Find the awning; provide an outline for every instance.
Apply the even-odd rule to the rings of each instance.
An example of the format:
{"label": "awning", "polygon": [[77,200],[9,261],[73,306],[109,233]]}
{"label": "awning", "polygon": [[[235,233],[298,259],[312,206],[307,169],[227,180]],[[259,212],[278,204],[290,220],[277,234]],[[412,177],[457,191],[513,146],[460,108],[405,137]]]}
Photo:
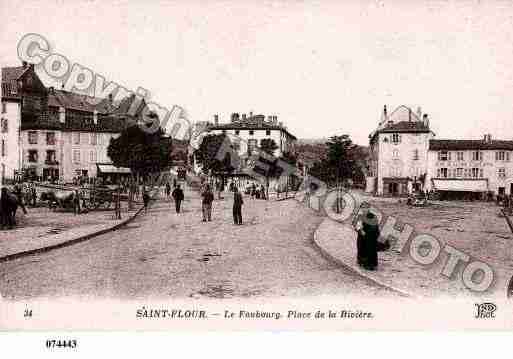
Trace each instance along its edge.
{"label": "awning", "polygon": [[488,183],[486,179],[472,179],[474,180],[466,179],[446,179],[433,179],[433,184],[436,190],[441,191],[455,191],[478,192],[484,192],[488,191]]}
{"label": "awning", "polygon": [[131,172],[129,168],[119,167],[109,164],[97,164],[98,172],[104,174],[130,174]]}

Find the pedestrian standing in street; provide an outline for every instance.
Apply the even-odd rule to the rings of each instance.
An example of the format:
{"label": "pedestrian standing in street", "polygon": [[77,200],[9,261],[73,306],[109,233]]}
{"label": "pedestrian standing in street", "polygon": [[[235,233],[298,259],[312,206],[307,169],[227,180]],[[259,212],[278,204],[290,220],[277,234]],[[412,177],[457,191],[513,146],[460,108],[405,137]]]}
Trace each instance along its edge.
{"label": "pedestrian standing in street", "polygon": [[150,196],[148,192],[145,187],[143,187],[142,194],[143,201],[145,212],[147,212],[148,207],[150,199]]}
{"label": "pedestrian standing in street", "polygon": [[266,191],[264,185],[262,184],[260,189],[261,195],[261,199],[264,199],[265,201],[266,197]]}
{"label": "pedestrian standing in street", "polygon": [[211,221],[212,205],[212,203],[214,199],[214,195],[212,191],[211,190],[210,185],[207,184],[205,189],[201,195],[202,197],[202,206],[203,218],[203,222],[210,221]]}
{"label": "pedestrian standing in street", "polygon": [[175,205],[176,213],[180,213],[181,203],[184,199],[184,195],[183,191],[180,186],[180,184],[177,184],[176,188],[173,190],[172,195],[172,196],[175,201]]}
{"label": "pedestrian standing in street", "polygon": [[169,200],[169,198],[171,194],[171,187],[169,183],[170,182],[166,182],[165,188],[166,194],[166,196]]}
{"label": "pedestrian standing in street", "polygon": [[243,199],[241,194],[236,186],[234,186],[233,192],[234,192],[233,213],[234,223],[237,225],[242,225],[242,211]]}
{"label": "pedestrian standing in street", "polygon": [[362,267],[369,270],[376,270],[378,263],[378,240],[380,233],[376,217],[372,212],[368,211],[365,218],[357,223],[356,227],[357,235],[357,262]]}

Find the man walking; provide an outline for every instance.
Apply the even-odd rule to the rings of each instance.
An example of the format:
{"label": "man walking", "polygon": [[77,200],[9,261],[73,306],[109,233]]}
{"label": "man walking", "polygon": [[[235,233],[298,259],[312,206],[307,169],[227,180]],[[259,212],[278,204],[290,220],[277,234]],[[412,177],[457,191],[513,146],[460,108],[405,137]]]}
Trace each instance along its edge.
{"label": "man walking", "polygon": [[201,195],[202,197],[202,206],[203,218],[203,222],[210,221],[211,221],[212,205],[213,199],[214,201],[214,196],[213,192],[212,192],[209,184],[207,184],[205,189]]}
{"label": "man walking", "polygon": [[241,194],[236,186],[233,187],[234,196],[233,209],[233,213],[234,223],[237,225],[242,225],[242,211],[243,199]]}
{"label": "man walking", "polygon": [[175,201],[175,205],[176,213],[180,213],[181,202],[184,200],[184,195],[183,191],[180,186],[180,184],[177,184],[176,188],[173,190],[172,195],[172,196]]}

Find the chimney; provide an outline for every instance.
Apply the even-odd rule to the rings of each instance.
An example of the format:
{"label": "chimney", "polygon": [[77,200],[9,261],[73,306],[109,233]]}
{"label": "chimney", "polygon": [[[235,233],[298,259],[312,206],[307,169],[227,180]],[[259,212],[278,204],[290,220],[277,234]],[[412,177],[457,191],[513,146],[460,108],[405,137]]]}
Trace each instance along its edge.
{"label": "chimney", "polygon": [[422,113],[421,108],[419,105],[417,108],[417,114],[416,112],[418,120],[421,120],[422,118]]}
{"label": "chimney", "polygon": [[268,115],[267,118],[267,122],[272,123],[273,121],[273,116]]}
{"label": "chimney", "polygon": [[283,122],[279,121],[281,122],[278,123],[279,127],[283,127]]}
{"label": "chimney", "polygon": [[272,116],[272,121],[273,125],[275,125],[276,127],[277,123],[277,116]]}
{"label": "chimney", "polygon": [[215,126],[219,125],[219,116],[220,115],[216,114],[214,116],[214,125],[217,125]]}
{"label": "chimney", "polygon": [[249,119],[252,119],[253,117],[253,113],[251,110],[249,114]]}
{"label": "chimney", "polygon": [[246,113],[242,114],[242,120],[246,120],[246,114],[244,114]]}
{"label": "chimney", "polygon": [[423,124],[425,127],[429,128],[429,121],[428,114],[426,113],[424,113],[422,118]]}
{"label": "chimney", "polygon": [[491,134],[485,134],[484,137],[484,142],[487,143],[491,143]]}
{"label": "chimney", "polygon": [[93,115],[93,121],[95,125],[98,124],[98,111],[96,110],[94,110]]}
{"label": "chimney", "polygon": [[59,122],[64,124],[65,122],[65,108],[61,106],[60,108],[59,106]]}
{"label": "chimney", "polygon": [[111,104],[113,101],[113,97],[112,93],[109,93],[108,95],[108,99]]}

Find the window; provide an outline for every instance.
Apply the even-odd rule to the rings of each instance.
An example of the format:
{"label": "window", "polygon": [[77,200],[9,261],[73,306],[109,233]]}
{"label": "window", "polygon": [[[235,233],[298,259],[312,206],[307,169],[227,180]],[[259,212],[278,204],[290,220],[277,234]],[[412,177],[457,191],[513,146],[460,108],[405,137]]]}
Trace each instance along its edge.
{"label": "window", "polygon": [[73,163],[77,164],[80,163],[80,150],[73,150]]}
{"label": "window", "polygon": [[6,148],[5,141],[6,140],[2,139],[1,146],[1,155],[2,157],[6,156]]}
{"label": "window", "polygon": [[397,144],[401,142],[401,138],[400,134],[395,133],[393,134],[392,135],[392,142],[395,144]]}
{"label": "window", "polygon": [[397,150],[393,150],[392,153],[392,157],[394,158],[398,158],[399,156],[399,151]]}
{"label": "window", "polygon": [[1,113],[5,113],[7,112],[6,109],[6,103],[4,102],[2,102],[1,106],[2,108]]}
{"label": "window", "polygon": [[463,175],[463,168],[457,168],[456,171],[456,177],[462,177]]}
{"label": "window", "polygon": [[446,151],[439,151],[438,154],[438,160],[441,161],[447,161],[449,158],[448,152]]}
{"label": "window", "polygon": [[255,139],[249,139],[248,142],[248,153],[253,153],[257,146],[257,140]]}
{"label": "window", "polygon": [[47,132],[46,135],[46,141],[47,145],[55,145],[55,132]]}
{"label": "window", "polygon": [[464,159],[464,152],[462,151],[458,151],[457,154],[457,160],[459,161],[463,161]]}
{"label": "window", "polygon": [[413,160],[418,160],[419,158],[419,153],[418,149],[415,149],[413,152]]}
{"label": "window", "polygon": [[254,130],[249,130],[249,135],[254,135]]}
{"label": "window", "polygon": [[235,135],[239,135],[240,134],[240,130],[235,130]]}
{"label": "window", "polygon": [[28,153],[28,162],[36,163],[38,160],[38,154],[37,150],[29,150]]}
{"label": "window", "polygon": [[504,161],[505,159],[505,152],[503,151],[497,151],[499,152],[495,152],[495,160],[498,161]]}
{"label": "window", "polygon": [[447,178],[448,176],[448,169],[446,168],[441,168],[439,169],[438,169],[437,173],[437,177],[442,178]]}
{"label": "window", "polygon": [[4,118],[2,118],[0,122],[1,132],[3,133],[7,133],[8,131],[8,120]]}
{"label": "window", "polygon": [[510,152],[508,151],[506,152],[505,153],[506,157],[506,161],[509,162],[510,160]]}
{"label": "window", "polygon": [[73,142],[75,145],[79,145],[80,143],[80,132],[74,132],[73,134],[72,132]]}
{"label": "window", "polygon": [[270,130],[266,130],[266,136],[270,136],[271,135],[271,131]]}
{"label": "window", "polygon": [[498,177],[501,178],[505,178],[506,176],[505,168],[498,168]]}
{"label": "window", "polygon": [[474,178],[478,178],[479,176],[479,168],[472,168],[471,171],[471,177]]}
{"label": "window", "polygon": [[92,163],[96,163],[97,160],[96,151],[92,150],[91,152],[90,150],[90,162]]}
{"label": "window", "polygon": [[46,164],[56,164],[56,154],[55,150],[47,150],[46,153]]}
{"label": "window", "polygon": [[481,161],[482,159],[482,152],[480,151],[472,151],[472,160],[475,161]]}
{"label": "window", "polygon": [[479,173],[479,177],[481,178],[485,177],[483,175],[484,173],[482,172],[484,172],[482,168],[480,168]]}
{"label": "window", "polygon": [[91,145],[97,145],[97,133],[91,133],[90,135],[90,139]]}
{"label": "window", "polygon": [[37,144],[38,140],[38,135],[37,131],[29,131],[28,134],[28,143],[31,144]]}

